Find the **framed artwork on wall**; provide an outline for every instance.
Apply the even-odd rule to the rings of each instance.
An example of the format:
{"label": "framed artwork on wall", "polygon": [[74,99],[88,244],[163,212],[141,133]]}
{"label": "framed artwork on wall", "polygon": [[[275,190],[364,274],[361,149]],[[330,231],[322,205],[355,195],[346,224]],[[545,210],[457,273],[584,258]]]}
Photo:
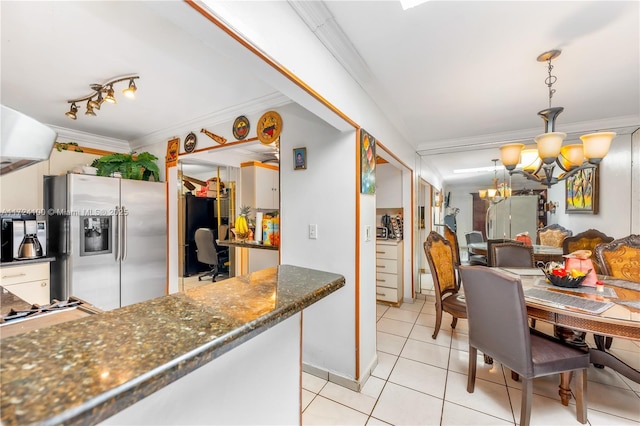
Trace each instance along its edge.
{"label": "framed artwork on wall", "polygon": [[294,170],[305,170],[307,167],[307,160],[306,147],[302,147],[304,148],[294,148],[293,150],[294,164]]}
{"label": "framed artwork on wall", "polygon": [[372,136],[362,129],[360,131],[360,192],[363,194],[375,194],[376,186],[375,176],[376,160],[376,141]]}
{"label": "framed artwork on wall", "polygon": [[577,213],[594,214],[598,214],[598,182],[599,178],[598,171],[598,167],[590,168],[579,171],[565,180],[565,213],[570,214]]}

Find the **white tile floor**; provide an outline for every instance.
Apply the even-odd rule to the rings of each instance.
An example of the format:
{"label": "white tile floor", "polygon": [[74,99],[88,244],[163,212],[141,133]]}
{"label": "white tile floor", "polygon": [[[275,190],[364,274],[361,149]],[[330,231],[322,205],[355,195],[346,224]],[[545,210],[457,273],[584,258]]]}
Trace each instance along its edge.
{"label": "white tile floor", "polygon": [[[519,422],[521,393],[521,383],[512,381],[509,371],[496,364],[492,366],[484,365],[482,356],[478,356],[478,368],[475,392],[469,395],[466,390],[468,354],[467,320],[459,320],[455,331],[450,330],[451,317],[446,314],[437,339],[431,338],[435,321],[433,296],[427,296],[412,303],[405,303],[399,308],[377,305],[377,335],[378,365],[360,394],[304,372],[302,425],[514,425]],[[592,366],[588,373],[588,424],[593,425],[640,425],[640,384],[634,383],[609,369],[599,370]],[[577,424],[574,399],[567,408],[561,404],[557,393],[559,376],[535,379],[531,421],[531,425],[562,425]],[[640,368],[640,344],[615,338],[612,350],[614,354],[636,368]],[[551,334],[551,326],[538,322],[537,328]]]}

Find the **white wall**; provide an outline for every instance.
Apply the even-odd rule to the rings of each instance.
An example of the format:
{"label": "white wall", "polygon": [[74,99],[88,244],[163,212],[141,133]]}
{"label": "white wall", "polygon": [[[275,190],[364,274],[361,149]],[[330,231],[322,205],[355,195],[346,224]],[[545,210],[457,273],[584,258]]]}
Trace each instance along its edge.
{"label": "white wall", "polygon": [[401,171],[394,166],[388,163],[384,163],[382,164],[377,164],[375,169],[376,179],[376,208],[402,208],[403,200],[402,196],[403,194],[402,188]]}
{"label": "white wall", "polygon": [[[344,288],[305,310],[303,325],[303,363],[350,378],[355,378],[355,315],[353,311],[355,304],[355,269],[356,259],[355,246],[357,233],[353,225],[355,221],[355,195],[357,190],[354,169],[356,150],[355,132],[342,133],[322,124],[294,104],[277,109],[283,119],[283,132],[281,138],[280,182],[281,194],[281,263],[295,265],[334,272],[345,276],[347,284]],[[307,170],[293,170],[293,148],[307,147]],[[309,224],[317,224],[318,238],[314,240],[308,238]],[[369,306],[371,328],[375,328],[375,300]],[[375,296],[374,285],[363,290]],[[369,357],[374,358],[374,350],[369,352]]]}

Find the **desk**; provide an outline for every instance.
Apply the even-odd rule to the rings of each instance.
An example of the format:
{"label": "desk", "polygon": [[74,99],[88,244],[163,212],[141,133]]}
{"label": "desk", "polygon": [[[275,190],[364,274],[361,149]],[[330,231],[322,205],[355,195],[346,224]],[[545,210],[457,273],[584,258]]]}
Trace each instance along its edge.
{"label": "desk", "polygon": [[[569,328],[601,335],[640,341],[640,291],[640,284],[616,279],[610,277],[600,276],[600,280],[605,281],[605,287],[609,287],[615,291],[617,298],[604,297],[593,294],[580,294],[561,287],[547,286],[540,271],[535,269],[497,268],[509,274],[520,276],[525,291],[529,288],[544,288],[552,291],[596,300],[600,299],[615,303],[612,307],[599,314],[591,314],[577,310],[573,310],[539,300],[526,298],[527,311],[530,318]],[[591,362],[609,367],[632,380],[640,384],[640,371],[636,370],[606,351],[604,347],[590,348]],[[570,398],[569,375],[563,375],[559,391],[563,404],[567,405]],[[635,301],[635,306],[622,304]]]}
{"label": "desk", "polygon": [[[550,261],[555,261],[560,262],[564,261],[562,249],[561,247],[557,247],[538,245],[533,245],[534,255],[535,262],[540,261],[546,263]],[[467,246],[472,253],[485,256],[487,255],[487,242],[479,242],[477,243],[469,243]]]}

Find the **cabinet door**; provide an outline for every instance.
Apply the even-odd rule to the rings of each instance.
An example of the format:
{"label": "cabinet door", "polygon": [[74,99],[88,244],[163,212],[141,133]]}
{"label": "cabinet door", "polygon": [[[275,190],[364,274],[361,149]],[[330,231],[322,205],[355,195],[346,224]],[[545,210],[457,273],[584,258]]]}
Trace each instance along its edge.
{"label": "cabinet door", "polygon": [[50,303],[50,290],[49,279],[44,279],[36,281],[26,282],[6,286],[5,288],[12,293],[28,303],[32,304],[45,305]]}
{"label": "cabinet door", "polygon": [[256,208],[267,209],[278,209],[279,196],[277,193],[277,189],[276,185],[278,181],[278,171],[261,167],[255,167],[256,179],[256,191],[255,195],[256,199]]}

